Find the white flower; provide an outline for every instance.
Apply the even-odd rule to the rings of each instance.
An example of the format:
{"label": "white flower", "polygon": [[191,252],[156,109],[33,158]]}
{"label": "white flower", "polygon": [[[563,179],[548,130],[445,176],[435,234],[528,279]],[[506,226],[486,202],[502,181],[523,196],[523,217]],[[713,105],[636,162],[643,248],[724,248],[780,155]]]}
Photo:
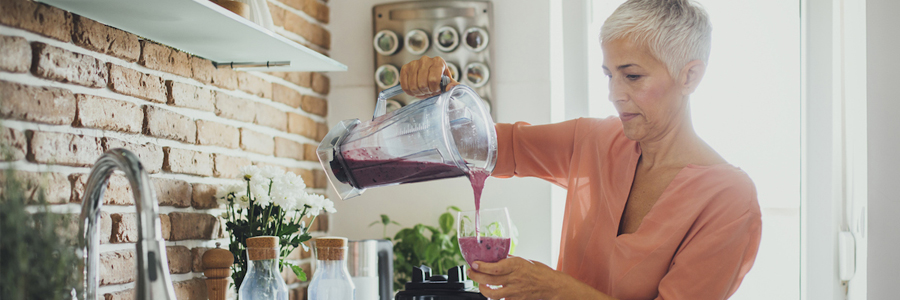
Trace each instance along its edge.
{"label": "white flower", "polygon": [[[316,194],[309,194],[305,197],[308,203],[306,204],[310,206],[308,213],[313,216],[318,216],[320,212],[327,204],[331,200],[324,198],[324,196]],[[334,210],[332,203],[331,205],[331,210]]]}
{"label": "white flower", "polygon": [[259,175],[261,170],[256,166],[252,165],[248,165],[248,166],[241,167],[240,172],[241,177],[245,180],[249,180]]}
{"label": "white flower", "polygon": [[272,183],[271,196],[274,203],[287,211],[302,209],[304,204],[297,200],[306,197],[306,194],[304,190],[306,187],[302,179],[291,172],[282,174],[272,179]]}
{"label": "white flower", "polygon": [[295,209],[296,207],[295,208],[296,203],[293,198],[284,196],[285,195],[277,194],[272,196],[272,200],[274,204],[280,207],[284,211],[291,211]]}
{"label": "white flower", "polygon": [[294,199],[303,194],[297,194],[297,190],[293,188],[289,185],[284,184],[278,177],[273,182],[271,196],[274,203],[282,208],[283,210],[288,211],[294,210],[296,206],[296,202]]}
{"label": "white flower", "polygon": [[335,213],[337,212],[335,208],[334,209],[334,204],[331,200],[326,198],[324,203],[323,208],[326,212],[331,213]]}
{"label": "white flower", "polygon": [[306,187],[305,183],[303,179],[292,172],[288,172],[283,174],[278,178],[283,184],[288,185],[300,190],[304,190]]}
{"label": "white flower", "polygon": [[236,201],[242,209],[246,209],[249,208],[249,197],[246,195],[242,195],[237,198],[238,201]]}
{"label": "white flower", "polygon": [[217,199],[218,203],[227,205],[232,202],[245,192],[244,185],[240,184],[227,184],[229,185],[220,186],[217,190],[215,197]]}
{"label": "white flower", "polygon": [[258,205],[262,207],[266,207],[272,200],[269,194],[269,190],[268,179],[265,179],[266,183],[258,182],[262,180],[251,179],[250,184],[250,192],[254,201]]}
{"label": "white flower", "polygon": [[272,166],[266,165],[261,168],[259,174],[261,176],[268,179],[273,179],[286,173],[285,172],[285,171],[279,168]]}
{"label": "white flower", "polygon": [[[254,176],[248,181],[251,187],[251,192],[255,197],[257,193],[269,194],[268,193],[269,184],[272,182],[272,179],[266,178],[260,175]],[[253,190],[254,186],[265,188],[262,190]]]}
{"label": "white flower", "polygon": [[309,205],[307,199],[307,195],[303,195],[294,199],[295,203],[295,206],[294,206],[296,210],[301,212],[302,213],[305,207]]}
{"label": "white flower", "polygon": [[216,199],[220,199],[227,198],[232,191],[229,189],[229,185],[218,186],[215,196]]}
{"label": "white flower", "polygon": [[266,195],[259,195],[254,199],[256,204],[263,208],[267,207],[271,202],[272,204],[272,199],[270,196]]}
{"label": "white flower", "polygon": [[295,199],[296,203],[297,210],[302,212],[306,208],[308,213],[312,211],[314,207],[314,203],[315,199],[312,195],[308,194],[305,191],[301,194]]}
{"label": "white flower", "polygon": [[271,202],[271,198],[269,189],[272,181],[271,179],[266,178],[259,174],[255,175],[257,176],[252,176],[249,181],[250,191],[253,200],[260,206],[265,207]]}

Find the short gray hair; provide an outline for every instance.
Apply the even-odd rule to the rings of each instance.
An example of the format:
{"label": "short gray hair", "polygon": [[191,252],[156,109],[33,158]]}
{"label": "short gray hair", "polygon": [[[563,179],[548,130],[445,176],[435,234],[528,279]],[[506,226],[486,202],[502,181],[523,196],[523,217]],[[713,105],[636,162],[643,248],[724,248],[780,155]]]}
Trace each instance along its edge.
{"label": "short gray hair", "polygon": [[709,20],[709,16],[699,3],[689,0],[629,0],[618,7],[615,11],[604,23],[601,29],[600,38],[601,42],[624,38],[628,38],[637,43],[649,47],[651,55],[665,64],[671,76],[675,77],[679,75],[680,71],[688,62],[699,59],[706,64],[710,55],[712,27]]}

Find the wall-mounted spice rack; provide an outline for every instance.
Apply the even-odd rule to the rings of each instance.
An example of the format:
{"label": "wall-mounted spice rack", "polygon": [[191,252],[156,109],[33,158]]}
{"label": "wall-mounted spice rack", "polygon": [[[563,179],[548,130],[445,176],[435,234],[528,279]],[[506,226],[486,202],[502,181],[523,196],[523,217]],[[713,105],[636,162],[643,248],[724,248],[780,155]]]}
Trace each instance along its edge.
{"label": "wall-mounted spice rack", "polygon": [[77,0],[40,0],[40,1],[120,29],[131,32],[143,37],[210,60],[221,66],[233,66],[240,70],[275,71],[346,71],[348,67],[335,60],[266,29],[223,8],[208,0],[93,0],[89,1]]}
{"label": "wall-mounted spice rack", "polygon": [[[492,2],[479,0],[458,0],[456,1],[412,1],[380,4],[373,7],[372,15],[374,28],[372,45],[375,53],[375,68],[376,94],[398,83],[399,69],[406,63],[424,56],[441,56],[447,62],[452,78],[474,89],[485,101],[489,109],[494,98],[494,81],[490,77],[490,70],[492,66],[493,48],[490,40],[492,28]],[[414,97],[403,94],[388,100],[388,110],[396,109],[416,101]]]}

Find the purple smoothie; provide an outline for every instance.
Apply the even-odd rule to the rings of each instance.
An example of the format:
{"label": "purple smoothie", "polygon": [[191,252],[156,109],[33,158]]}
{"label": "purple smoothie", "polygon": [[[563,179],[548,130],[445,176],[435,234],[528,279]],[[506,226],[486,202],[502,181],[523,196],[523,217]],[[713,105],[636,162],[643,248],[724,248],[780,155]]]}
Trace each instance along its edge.
{"label": "purple smoothie", "polygon": [[353,180],[352,184],[358,188],[367,188],[391,184],[419,182],[454,177],[463,176],[466,174],[456,166],[442,163],[417,161],[398,159],[385,159],[379,157],[378,149],[367,149],[363,148],[343,152],[343,163]]}
{"label": "purple smoothie", "polygon": [[467,263],[471,266],[473,262],[478,261],[493,263],[508,257],[511,242],[511,238],[495,237],[481,237],[479,242],[477,238],[473,236],[471,237],[463,237],[458,240],[463,257],[466,259]]}
{"label": "purple smoothie", "polygon": [[490,176],[490,172],[483,168],[471,167],[468,172],[468,176],[473,189],[474,195],[476,215],[475,222],[476,236],[481,236],[479,235],[480,227],[480,200],[482,193],[485,181]]}
{"label": "purple smoothie", "polygon": [[390,184],[401,183],[410,183],[462,176],[465,174],[458,167],[439,163],[423,162],[400,160],[365,160],[345,159],[344,162],[355,180],[357,188],[366,188]]}
{"label": "purple smoothie", "polygon": [[476,211],[480,210],[480,200],[486,179],[490,176],[490,172],[482,168],[472,167],[468,170],[468,174],[474,193],[475,199],[475,203]]}

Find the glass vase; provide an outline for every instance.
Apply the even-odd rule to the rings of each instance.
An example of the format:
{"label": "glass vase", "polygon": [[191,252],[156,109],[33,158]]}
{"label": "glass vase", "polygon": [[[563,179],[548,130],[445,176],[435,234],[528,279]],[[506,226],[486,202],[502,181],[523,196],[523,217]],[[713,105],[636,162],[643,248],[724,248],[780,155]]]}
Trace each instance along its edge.
{"label": "glass vase", "polygon": [[[284,280],[281,274],[281,269],[279,266],[279,258],[277,250],[277,240],[273,237],[257,237],[248,239],[247,255],[248,257],[248,270],[239,288],[238,295],[238,300],[288,300],[288,290]],[[265,247],[254,247],[252,241],[257,242],[263,239],[268,243]],[[272,240],[276,241],[274,247],[270,246]]]}

